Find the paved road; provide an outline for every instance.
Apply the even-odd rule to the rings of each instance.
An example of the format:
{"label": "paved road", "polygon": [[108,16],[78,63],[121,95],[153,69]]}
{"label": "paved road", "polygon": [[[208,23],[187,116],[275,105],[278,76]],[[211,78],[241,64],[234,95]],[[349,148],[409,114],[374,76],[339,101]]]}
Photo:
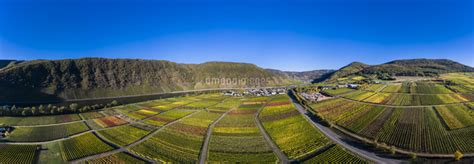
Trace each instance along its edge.
{"label": "paved road", "polygon": [[294,162],[288,158],[278,147],[265,130],[260,120],[259,119],[260,111],[265,107],[261,107],[263,108],[260,108],[255,116],[255,121],[260,131],[264,138],[267,142],[272,150],[275,152],[281,163],[289,163]]}
{"label": "paved road", "polygon": [[221,120],[229,113],[235,109],[236,108],[229,110],[223,114],[215,121],[209,126],[207,131],[203,145],[200,152],[199,161],[200,164],[204,164],[207,162],[205,162],[207,157],[208,149],[209,144],[212,132],[213,129],[216,124]]}
{"label": "paved road", "polygon": [[343,141],[344,137],[332,131],[331,129],[312,120],[308,115],[312,114],[305,110],[305,108],[300,105],[296,100],[292,99],[293,102],[297,109],[304,117],[306,119],[314,126],[317,128],[325,135],[334,142],[344,147],[345,149],[350,151],[360,156],[377,163],[389,163],[391,164],[402,163],[403,161],[392,159],[384,158],[377,156],[374,152],[370,152],[356,147],[349,144]]}

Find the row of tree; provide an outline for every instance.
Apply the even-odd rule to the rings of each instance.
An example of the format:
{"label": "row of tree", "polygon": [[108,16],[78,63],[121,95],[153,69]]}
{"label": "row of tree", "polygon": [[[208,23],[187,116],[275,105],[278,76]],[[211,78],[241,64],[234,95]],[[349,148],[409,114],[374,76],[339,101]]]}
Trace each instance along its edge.
{"label": "row of tree", "polygon": [[0,106],[0,116],[33,116],[50,115],[65,114],[76,113],[80,113],[87,112],[99,109],[111,107],[119,105],[118,101],[115,100],[107,104],[84,105],[82,106],[76,103],[72,103],[66,106],[56,106],[51,104],[28,107],[18,107],[14,105],[12,106]]}

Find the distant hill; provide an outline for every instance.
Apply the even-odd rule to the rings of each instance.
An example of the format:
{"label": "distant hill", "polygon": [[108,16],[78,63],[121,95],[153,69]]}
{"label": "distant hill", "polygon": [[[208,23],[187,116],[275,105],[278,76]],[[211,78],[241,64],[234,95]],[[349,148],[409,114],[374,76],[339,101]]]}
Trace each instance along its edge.
{"label": "distant hill", "polygon": [[283,71],[272,69],[266,69],[266,70],[275,74],[279,74],[279,75],[288,77],[288,78],[300,81],[307,83],[314,82],[312,81],[318,80],[325,77],[326,76],[331,73],[335,71],[333,70],[326,69],[320,70],[307,71],[299,72],[287,71]]}
{"label": "distant hill", "polygon": [[328,80],[334,80],[338,78],[345,77],[345,76],[357,73],[363,70],[368,67],[369,67],[369,65],[359,62],[353,62],[349,64],[334,72],[329,75]]}
{"label": "distant hill", "polygon": [[362,71],[362,73],[367,74],[385,73],[389,74],[393,76],[436,76],[443,73],[456,72],[474,72],[474,68],[467,66],[451,60],[443,59],[412,59],[408,60],[397,60],[389,62],[384,64],[372,66],[367,68]]}
{"label": "distant hill", "polygon": [[0,70],[0,90],[3,92],[0,95],[0,101],[18,100],[31,101],[37,100],[64,99],[94,98],[144,94],[194,89],[215,88],[263,86],[270,86],[294,84],[298,82],[293,79],[263,69],[253,64],[224,62],[209,62],[201,64],[180,64],[172,62],[160,60],[118,59],[90,58],[82,58],[84,59],[52,60],[37,60],[24,62],[10,66]]}
{"label": "distant hill", "polygon": [[437,76],[442,73],[461,72],[474,72],[474,68],[467,66],[451,60],[443,59],[408,59],[406,60],[397,60],[378,65],[369,65],[358,62],[354,62],[332,73],[327,80],[335,80],[335,79],[351,75],[363,75],[368,76],[372,75],[387,76]]}
{"label": "distant hill", "polygon": [[12,66],[21,62],[23,61],[13,60],[0,60],[0,70],[3,68],[7,67]]}

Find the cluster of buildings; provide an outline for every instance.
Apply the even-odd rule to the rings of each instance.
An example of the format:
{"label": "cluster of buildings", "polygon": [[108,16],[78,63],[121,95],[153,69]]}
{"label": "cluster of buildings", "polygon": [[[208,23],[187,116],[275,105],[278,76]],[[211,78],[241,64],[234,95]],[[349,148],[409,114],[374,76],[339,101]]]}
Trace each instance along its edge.
{"label": "cluster of buildings", "polygon": [[322,90],[329,89],[345,88],[357,89],[360,86],[357,84],[343,84],[345,85],[330,86],[318,86],[318,89]]}
{"label": "cluster of buildings", "polygon": [[224,95],[229,96],[270,96],[282,94],[286,94],[288,89],[289,88],[283,87],[279,88],[260,88],[250,89],[246,89],[242,91],[230,90],[224,92]]}
{"label": "cluster of buildings", "polygon": [[12,127],[4,126],[0,126],[0,139],[6,137],[6,135],[8,135],[13,129]]}
{"label": "cluster of buildings", "polygon": [[315,102],[325,100],[330,98],[332,98],[325,95],[318,92],[319,93],[308,93],[302,92],[304,93],[300,93],[301,97],[307,101],[311,102]]}

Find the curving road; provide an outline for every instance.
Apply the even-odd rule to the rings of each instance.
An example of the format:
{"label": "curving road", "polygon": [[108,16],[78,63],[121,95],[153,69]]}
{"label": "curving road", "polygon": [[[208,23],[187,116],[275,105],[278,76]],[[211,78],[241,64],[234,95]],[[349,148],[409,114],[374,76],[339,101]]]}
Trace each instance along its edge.
{"label": "curving road", "polygon": [[394,159],[384,158],[379,156],[378,157],[376,153],[372,152],[356,147],[345,142],[344,139],[345,137],[338,134],[334,132],[329,128],[314,121],[309,117],[312,114],[309,112],[294,99],[294,96],[290,95],[292,99],[292,101],[299,112],[303,115],[305,119],[309,122],[315,127],[319,129],[323,134],[334,142],[340,145],[346,149],[358,155],[376,163],[380,163],[393,164],[403,163],[404,161]]}

